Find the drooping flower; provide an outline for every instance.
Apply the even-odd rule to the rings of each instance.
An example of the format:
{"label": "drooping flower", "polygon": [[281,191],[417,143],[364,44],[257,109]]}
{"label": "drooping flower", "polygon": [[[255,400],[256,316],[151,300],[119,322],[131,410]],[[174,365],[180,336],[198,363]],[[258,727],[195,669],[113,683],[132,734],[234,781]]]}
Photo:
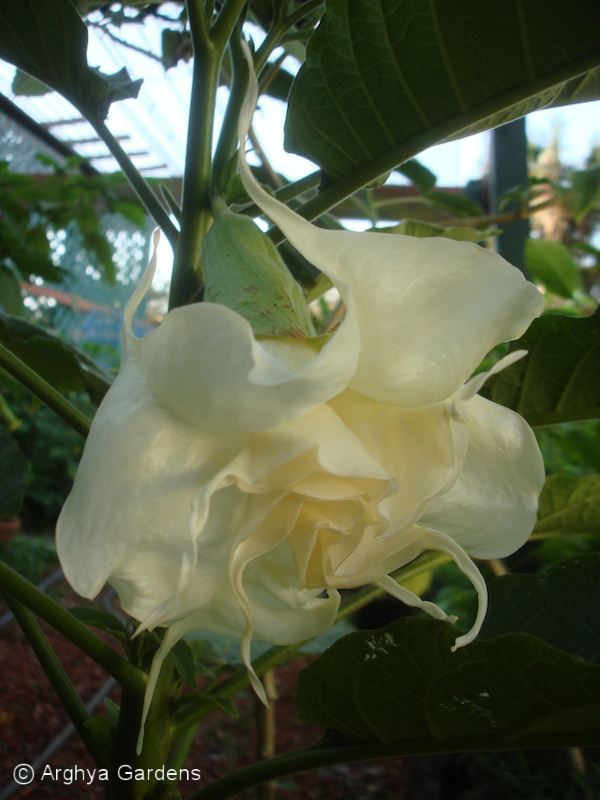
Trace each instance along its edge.
{"label": "drooping flower", "polygon": [[[58,550],[66,577],[81,595],[93,598],[107,581],[117,589],[123,608],[146,629],[162,626],[168,629],[150,675],[152,686],[163,658],[178,639],[193,630],[213,630],[241,636],[243,657],[256,692],[265,695],[251,668],[249,645],[252,637],[275,644],[297,643],[323,632],[335,621],[341,589],[374,583],[405,602],[445,619],[445,612],[398,585],[388,574],[430,548],[446,552],[475,585],[481,602],[474,629],[457,640],[458,647],[475,637],[486,609],[486,586],[471,557],[498,558],[512,553],[525,542],[533,526],[544,472],[534,435],[521,416],[476,395],[487,375],[469,378],[490,348],[519,337],[542,310],[542,296],[516,269],[496,255],[477,246],[447,240],[323,230],[306,221],[261,189],[240,153],[240,171],[248,194],[305,257],[329,277],[346,303],[345,320],[320,351],[301,339],[257,338],[248,322],[229,308],[209,302],[171,310],[158,329],[138,340],[132,333],[131,319],[152,278],[152,263],[126,309],[121,370],[96,415],[74,485],[57,524]],[[242,143],[257,99],[254,82],[239,125]]]}

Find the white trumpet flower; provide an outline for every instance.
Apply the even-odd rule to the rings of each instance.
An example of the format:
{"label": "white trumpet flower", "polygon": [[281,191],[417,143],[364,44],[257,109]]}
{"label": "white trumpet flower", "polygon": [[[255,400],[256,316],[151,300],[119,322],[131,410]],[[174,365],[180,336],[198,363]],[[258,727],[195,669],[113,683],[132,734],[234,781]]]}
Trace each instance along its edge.
{"label": "white trumpet flower", "polygon": [[[456,641],[457,647],[475,638],[486,611],[486,586],[471,557],[500,558],[522,546],[532,530],[544,474],[541,456],[531,429],[518,414],[476,395],[486,376],[470,377],[490,348],[521,336],[544,306],[540,293],[520,272],[494,253],[477,246],[439,238],[421,239],[388,234],[322,230],[305,220],[261,189],[248,167],[242,147],[239,169],[248,194],[305,258],[329,277],[345,302],[345,319],[320,350],[303,339],[256,337],[249,323],[228,307],[202,302],[171,311],[157,329],[139,340],[132,333],[131,319],[152,278],[152,264],[126,309],[121,370],[96,414],[73,488],[58,521],[58,551],[66,577],[79,594],[92,599],[107,581],[117,589],[123,608],[147,630],[160,625],[168,629],[151,671],[147,706],[163,658],[179,639],[192,630],[220,631],[241,637],[242,654],[257,693],[265,693],[249,662],[251,637],[279,645],[308,640],[332,626],[343,589],[374,583],[401,600],[445,619],[445,612],[398,585],[389,574],[430,548],[450,555],[479,592],[479,613],[473,629]],[[240,120],[240,141],[244,142],[257,99],[254,78]],[[519,355],[500,361],[495,372]]]}

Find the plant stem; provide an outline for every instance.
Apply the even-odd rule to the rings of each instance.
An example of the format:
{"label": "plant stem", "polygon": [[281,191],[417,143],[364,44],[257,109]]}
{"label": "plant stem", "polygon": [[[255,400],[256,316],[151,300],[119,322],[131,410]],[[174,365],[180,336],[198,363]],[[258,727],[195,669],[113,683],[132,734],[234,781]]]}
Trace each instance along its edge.
{"label": "plant stem", "polygon": [[[455,226],[477,228],[487,227],[498,224],[504,224],[521,221],[526,219],[545,209],[560,205],[560,201],[558,197],[552,197],[550,199],[526,206],[522,206],[511,211],[492,214],[488,214],[475,217],[452,217],[444,220],[443,227],[450,227]],[[394,201],[386,203],[386,205],[391,205]]]}
{"label": "plant stem", "polygon": [[168,212],[150,187],[135,167],[115,137],[111,133],[104,121],[88,119],[115,159],[142,203],[155,222],[162,230],[174,249],[179,235],[177,229],[171,220]]}
{"label": "plant stem", "polygon": [[255,69],[258,75],[266,63],[271,52],[277,47],[285,33],[304,17],[324,4],[324,0],[309,0],[285,18],[281,12],[285,7],[283,3],[275,3],[276,13],[279,12],[279,16],[275,19],[274,24],[254,56]]}
{"label": "plant stem", "polygon": [[240,19],[247,0],[225,0],[221,10],[211,32],[211,38],[217,50],[223,53],[232,34]]}
{"label": "plant stem", "polygon": [[[151,704],[145,724],[144,746],[138,755],[136,747],[141,721],[144,702],[144,687],[124,688],[122,695],[119,722],[107,796],[108,800],[141,800],[150,796],[157,799],[180,797],[174,787],[169,787],[156,778],[154,771],[166,764],[172,740],[170,724],[170,700],[173,687],[174,662],[168,657],[163,663],[154,691]],[[133,642],[132,661],[142,673],[148,668],[157,646],[148,647],[149,637],[140,637]],[[119,775],[119,768],[124,765],[133,770],[143,769],[147,776],[144,780],[130,780],[127,775]]]}
{"label": "plant stem", "polygon": [[282,188],[282,181],[280,176],[276,173],[271,164],[257,137],[252,124],[251,123],[248,135],[254,152],[258,157],[262,163],[263,169],[267,175],[271,186],[274,189]]}
{"label": "plant stem", "polygon": [[221,194],[225,193],[228,176],[228,167],[238,145],[237,128],[239,113],[246,93],[248,82],[248,69],[241,45],[241,29],[240,36],[232,36],[229,45],[232,69],[232,77],[227,105],[214,157],[214,165],[213,194]]}
{"label": "plant stem", "polygon": [[190,726],[176,741],[170,757],[169,768],[179,770],[185,765],[190,748],[194,741],[197,729],[197,726]]}
{"label": "plant stem", "polygon": [[0,366],[15,378],[84,438],[88,435],[91,423],[87,417],[50,384],[4,345],[0,343]]}
{"label": "plant stem", "polygon": [[[286,202],[314,188],[319,184],[320,178],[320,172],[316,171],[298,180],[288,184],[277,190],[273,193],[276,198],[282,202]],[[247,216],[255,217],[263,214],[262,210],[253,203],[245,205],[239,212]],[[274,228],[271,230],[275,231],[278,229]]]}
{"label": "plant stem", "polygon": [[196,292],[202,272],[201,259],[202,241],[212,223],[211,197],[212,193],[212,145],[216,95],[222,53],[211,40],[202,0],[186,0],[194,51],[193,74],[183,188],[181,229],[175,250],[169,309],[185,305]]}
{"label": "plant stem", "polygon": [[10,595],[3,593],[3,597],[23,631],[63,706],[67,712],[74,726],[98,767],[106,767],[108,763],[108,755],[91,734],[86,723],[90,716],[43,632],[38,622],[27,608]]}
{"label": "plant stem", "polygon": [[65,609],[38,589],[6,564],[0,561],[0,589],[13,597],[61,633],[101,666],[124,687],[139,691],[145,688],[147,677],[143,672],[137,669],[110,647]]}

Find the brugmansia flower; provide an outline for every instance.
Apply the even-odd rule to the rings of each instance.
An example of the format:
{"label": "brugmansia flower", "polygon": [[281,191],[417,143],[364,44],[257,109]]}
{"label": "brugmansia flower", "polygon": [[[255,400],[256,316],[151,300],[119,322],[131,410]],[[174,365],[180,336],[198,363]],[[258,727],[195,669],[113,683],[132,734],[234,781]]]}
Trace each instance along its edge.
{"label": "brugmansia flower", "polygon": [[[342,589],[373,583],[405,602],[444,619],[444,612],[398,585],[388,574],[431,548],[448,554],[475,585],[481,602],[475,628],[455,642],[459,647],[475,637],[486,609],[486,586],[472,559],[508,556],[524,543],[533,527],[543,476],[542,462],[532,431],[520,416],[477,395],[486,375],[470,377],[488,351],[499,343],[519,337],[543,308],[541,294],[502,258],[477,246],[447,240],[321,230],[300,217],[260,189],[241,154],[240,169],[247,192],[304,256],[330,278],[346,304],[345,319],[323,347],[298,338],[256,337],[249,323],[230,308],[208,302],[171,310],[159,328],[139,340],[132,334],[131,319],[153,276],[150,268],[126,309],[122,367],[95,418],[73,488],[58,522],[58,551],[67,579],[80,594],[92,599],[108,580],[117,590],[124,609],[146,629],[162,626],[168,629],[151,674],[151,686],[162,659],[177,640],[194,629],[240,635],[243,656],[258,694],[264,690],[251,669],[249,649],[251,637],[275,644],[295,643],[319,634],[333,624]],[[257,97],[255,84],[246,101],[240,127],[243,142]]]}

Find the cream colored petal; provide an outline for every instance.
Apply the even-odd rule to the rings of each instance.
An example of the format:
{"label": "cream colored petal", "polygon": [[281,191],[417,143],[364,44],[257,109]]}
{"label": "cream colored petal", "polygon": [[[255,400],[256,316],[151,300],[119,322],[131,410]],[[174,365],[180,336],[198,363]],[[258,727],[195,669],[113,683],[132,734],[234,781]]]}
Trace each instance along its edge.
{"label": "cream colored petal", "polygon": [[186,550],[192,543],[189,523],[192,500],[199,487],[208,482],[246,443],[248,435],[217,435],[192,429],[179,419],[165,412],[154,400],[143,377],[133,361],[129,360],[116,379],[96,414],[72,490],[61,512],[57,526],[57,549],[66,577],[77,592],[86,597],[94,597],[117,569],[140,562],[139,580],[136,587],[138,605],[155,604],[167,598],[172,589],[167,573],[171,570],[179,576]]}
{"label": "cream colored petal", "polygon": [[168,409],[194,425],[213,431],[255,431],[266,430],[290,419],[306,414],[345,388],[355,370],[358,354],[358,333],[355,322],[349,317],[320,353],[307,345],[297,344],[300,365],[296,370],[286,365],[284,358],[277,360],[277,342],[263,345],[255,340],[250,325],[238,315],[225,307],[204,303],[184,307],[170,312],[159,327],[140,340],[131,340],[130,347],[156,399]]}
{"label": "cream colored petal", "polygon": [[511,554],[526,541],[535,523],[538,497],[544,482],[544,470],[542,458],[532,430],[520,416],[512,411],[476,395],[463,406],[469,416],[467,425],[469,442],[466,459],[457,481],[447,493],[435,499],[427,509],[420,522],[424,525],[445,532],[470,554],[480,558],[499,558]]}
{"label": "cream colored petal", "polygon": [[459,472],[467,448],[467,430],[465,424],[451,416],[450,404],[440,404],[422,408],[406,409],[379,403],[348,389],[328,403],[363,445],[366,451],[396,480],[398,489],[385,503],[393,524],[390,528],[390,534],[411,525],[417,521],[432,498],[447,490]]}
{"label": "cream colored petal", "polygon": [[[255,180],[246,162],[242,147],[240,151],[240,171],[245,188],[251,197],[282,231],[296,249],[311,263],[331,278],[345,300],[349,313],[355,315],[360,333],[360,360],[350,386],[358,392],[377,401],[408,407],[434,404],[448,398],[466,381],[488,351],[498,343],[518,338],[543,309],[543,298],[536,288],[525,280],[520,272],[497,255],[476,245],[439,238],[425,239],[381,233],[359,233],[325,230],[312,225],[264,191]],[[244,142],[256,100],[256,82],[253,77],[239,125],[240,142]]]}

